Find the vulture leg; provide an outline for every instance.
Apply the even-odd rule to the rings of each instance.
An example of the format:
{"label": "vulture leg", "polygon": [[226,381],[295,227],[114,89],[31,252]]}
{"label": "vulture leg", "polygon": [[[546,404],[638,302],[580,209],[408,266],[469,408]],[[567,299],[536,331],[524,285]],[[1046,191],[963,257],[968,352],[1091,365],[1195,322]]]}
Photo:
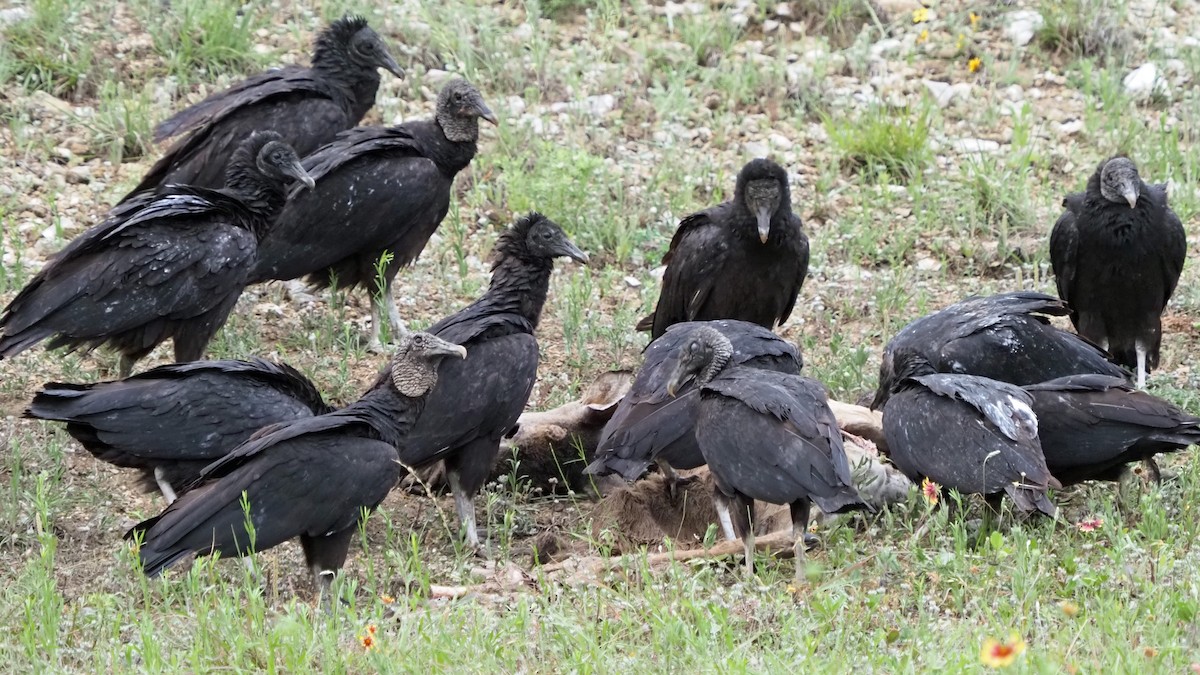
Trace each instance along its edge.
{"label": "vulture leg", "polygon": [[320,595],[322,607],[327,611],[331,609],[332,591],[332,584],[337,571],[344,565],[348,552],[349,546],[357,525],[353,525],[342,530],[325,536],[315,536],[301,535],[300,542],[309,568],[314,576],[314,582]]}
{"label": "vulture leg", "polygon": [[754,549],[755,543],[754,522],[754,501],[743,494],[737,494],[729,500],[731,508],[730,512],[733,519],[733,525],[737,534],[742,538],[746,557],[745,562],[747,576],[754,576]]}
{"label": "vulture leg", "polygon": [[385,351],[381,340],[381,328],[383,320],[383,311],[381,305],[382,299],[372,299],[371,304],[371,314],[372,320],[370,337],[367,349],[373,353],[382,353]]}
{"label": "vulture leg", "polygon": [[160,466],[154,468],[153,474],[156,482],[162,494],[167,501],[168,505],[172,503],[177,499],[177,495],[170,484],[166,479],[164,469]]}
{"label": "vulture leg", "polygon": [[1135,348],[1137,367],[1137,389],[1141,390],[1145,390],[1146,378],[1147,351],[1143,342],[1139,340],[1135,342]]}
{"label": "vulture leg", "polygon": [[119,358],[118,375],[118,379],[127,379],[132,373],[134,365],[138,359],[124,354],[121,354]]}
{"label": "vulture leg", "polygon": [[805,497],[790,503],[790,512],[792,523],[794,542],[793,546],[795,559],[795,580],[797,587],[806,579],[804,574],[807,526],[809,521],[810,505],[810,500]]}
{"label": "vulture leg", "polygon": [[406,326],[400,315],[396,301],[393,292],[393,283],[394,279],[390,278],[386,282],[385,287],[383,291],[385,295],[384,299],[387,304],[388,317],[391,330],[392,340],[394,343],[398,336],[405,334],[407,330]]}
{"label": "vulture leg", "polygon": [[454,498],[457,515],[462,526],[466,533],[468,543],[471,547],[478,548],[480,544],[480,540],[477,527],[474,504],[474,495],[466,492],[463,488],[460,473],[456,470],[447,468],[447,478]]}
{"label": "vulture leg", "polygon": [[714,492],[714,503],[722,530],[727,541],[735,541],[737,537],[734,529],[730,512],[730,505],[728,499],[718,492]]}
{"label": "vulture leg", "polygon": [[384,352],[381,338],[385,311],[390,330],[390,342],[395,342],[397,337],[406,333],[407,329],[400,315],[392,290],[393,280],[387,279],[382,288],[378,288],[373,292],[371,301],[372,321],[371,335],[368,350],[375,352]]}
{"label": "vulture leg", "polygon": [[678,496],[678,488],[681,480],[677,472],[665,461],[658,459],[656,462],[661,472],[663,473],[669,496],[672,502],[676,501]]}

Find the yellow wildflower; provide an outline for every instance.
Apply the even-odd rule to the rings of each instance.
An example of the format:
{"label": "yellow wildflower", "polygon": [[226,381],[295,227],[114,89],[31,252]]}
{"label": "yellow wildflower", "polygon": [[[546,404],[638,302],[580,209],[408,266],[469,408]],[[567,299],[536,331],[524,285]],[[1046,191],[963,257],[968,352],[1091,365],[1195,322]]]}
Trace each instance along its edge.
{"label": "yellow wildflower", "polygon": [[1012,664],[1026,649],[1025,641],[1015,632],[1010,635],[1010,640],[1004,643],[990,637],[986,638],[983,643],[980,654],[980,660],[983,665],[990,668],[1005,668]]}
{"label": "yellow wildflower", "polygon": [[965,34],[959,33],[957,37],[956,43],[955,47],[956,51],[961,51],[965,44]]}
{"label": "yellow wildflower", "polygon": [[915,24],[926,22],[929,18],[929,12],[928,8],[922,7],[912,11],[912,22]]}
{"label": "yellow wildflower", "polygon": [[976,30],[981,17],[977,14],[972,11],[969,15],[969,20],[970,26],[972,30]]}
{"label": "yellow wildflower", "polygon": [[967,66],[970,73],[975,73],[981,69],[982,65],[982,61],[977,57],[972,57],[968,62]]}
{"label": "yellow wildflower", "polygon": [[1060,602],[1059,606],[1063,613],[1070,617],[1074,617],[1078,614],[1079,610],[1078,606],[1074,603],[1068,600]]}
{"label": "yellow wildflower", "polygon": [[916,43],[921,44],[928,41],[929,35],[929,31],[926,29],[921,31],[921,32],[916,39]]}

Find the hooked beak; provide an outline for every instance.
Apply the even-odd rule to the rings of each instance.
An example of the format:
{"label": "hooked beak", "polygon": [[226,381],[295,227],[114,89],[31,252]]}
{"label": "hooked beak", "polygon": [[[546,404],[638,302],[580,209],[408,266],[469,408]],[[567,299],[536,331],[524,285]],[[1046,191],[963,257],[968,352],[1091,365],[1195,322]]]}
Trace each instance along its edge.
{"label": "hooked beak", "polygon": [[757,222],[757,228],[760,240],[764,245],[770,236],[771,222],[771,213],[766,206],[761,206],[756,209],[755,215]]}
{"label": "hooked beak", "polygon": [[498,126],[499,122],[498,118],[482,100],[480,100],[475,103],[476,111],[481,118],[489,122],[494,126]]}
{"label": "hooked beak", "polygon": [[382,57],[384,61],[379,65],[399,79],[404,79],[405,72],[394,59],[391,54],[384,50]]}
{"label": "hooked beak", "polygon": [[559,250],[559,254],[570,258],[583,265],[587,265],[590,259],[588,255],[580,249],[572,242],[564,239]]}
{"label": "hooked beak", "polygon": [[315,181],[298,160],[287,165],[282,168],[283,173],[295,179],[304,185],[308,189],[312,190],[315,186]]}
{"label": "hooked beak", "polygon": [[675,398],[680,388],[692,377],[688,372],[682,359],[677,359],[674,364],[671,374],[665,386],[666,391],[670,397]]}
{"label": "hooked beak", "polygon": [[461,359],[465,359],[467,354],[465,347],[441,339],[437,339],[429,344],[426,350],[427,353],[433,355],[452,356],[456,356]]}
{"label": "hooked beak", "polygon": [[1138,192],[1131,187],[1125,189],[1122,193],[1122,195],[1126,200],[1131,208],[1136,208],[1136,204],[1138,199]]}

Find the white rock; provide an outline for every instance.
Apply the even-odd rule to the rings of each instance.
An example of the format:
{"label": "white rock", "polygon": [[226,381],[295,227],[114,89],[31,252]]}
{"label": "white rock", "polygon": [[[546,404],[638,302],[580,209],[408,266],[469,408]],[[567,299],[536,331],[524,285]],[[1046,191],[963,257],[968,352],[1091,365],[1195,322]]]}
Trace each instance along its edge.
{"label": "white rock", "polygon": [[775,15],[779,17],[788,18],[795,16],[790,3],[786,2],[780,2],[775,9]]}
{"label": "white rock", "polygon": [[14,24],[31,18],[31,13],[27,8],[21,7],[13,7],[0,10],[0,26]]}
{"label": "white rock", "polygon": [[624,277],[624,281],[626,285],[632,288],[638,288],[643,284],[636,277],[630,276]]}
{"label": "white rock", "polygon": [[561,102],[551,104],[550,108],[551,112],[558,113],[573,111],[583,111],[599,117],[604,115],[613,110],[616,104],[616,98],[611,94],[600,95],[587,97],[581,101]]}
{"label": "white rock", "polygon": [[780,150],[790,150],[793,146],[793,142],[784,135],[778,133],[774,133],[769,136],[769,142],[771,146]]}
{"label": "white rock", "polygon": [[966,154],[988,153],[997,151],[1001,147],[998,142],[986,139],[966,138],[953,140],[950,145],[955,151]]}
{"label": "white rock", "polygon": [[526,105],[522,97],[516,96],[509,96],[506,100],[507,106],[511,114],[515,117],[521,116],[526,111]]}
{"label": "white rock", "polygon": [[1123,86],[1127,94],[1139,99],[1147,98],[1154,94],[1165,94],[1167,90],[1167,84],[1164,78],[1160,75],[1158,67],[1152,63],[1146,63],[1129,73],[1123,80]]}
{"label": "white rock", "polygon": [[440,85],[453,76],[450,72],[438,69],[431,69],[425,72],[424,79],[425,83],[435,87],[440,87]]}
{"label": "white rock", "polygon": [[899,39],[889,38],[878,41],[872,45],[869,50],[870,56],[874,59],[879,59],[887,56],[893,53],[898,52],[903,48],[903,44]]}
{"label": "white rock", "polygon": [[937,271],[941,269],[942,265],[940,261],[927,257],[925,258],[920,258],[916,264],[917,269],[923,271]]}
{"label": "white rock", "polygon": [[1005,14],[1002,18],[1005,33],[1017,47],[1028,45],[1035,34],[1044,24],[1044,19],[1039,12],[1031,10],[1020,10]]}
{"label": "white rock", "polygon": [[1082,130],[1084,126],[1082,119],[1075,119],[1058,125],[1058,131],[1061,136],[1070,136],[1076,134]]}
{"label": "white rock", "polygon": [[771,19],[767,19],[763,21],[762,25],[764,33],[770,33],[778,30],[781,24],[778,20]]}
{"label": "white rock", "polygon": [[970,84],[963,82],[952,85],[946,82],[930,80],[923,80],[922,82],[933,97],[940,108],[944,108],[957,98],[965,100],[970,98],[972,89]]}
{"label": "white rock", "polygon": [[770,150],[767,144],[757,141],[752,141],[743,144],[743,150],[744,154],[757,158],[765,157],[769,154]]}

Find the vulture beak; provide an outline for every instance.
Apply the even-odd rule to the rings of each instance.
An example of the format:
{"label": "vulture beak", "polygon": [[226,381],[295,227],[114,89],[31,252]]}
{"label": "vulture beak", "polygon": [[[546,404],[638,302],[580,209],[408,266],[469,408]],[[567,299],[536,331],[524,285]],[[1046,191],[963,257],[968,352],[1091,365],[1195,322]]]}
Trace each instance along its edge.
{"label": "vulture beak", "polygon": [[405,72],[397,63],[389,52],[385,50],[383,50],[381,67],[400,79],[404,78]]}
{"label": "vulture beak", "polygon": [[498,118],[482,100],[477,100],[475,103],[475,107],[479,117],[489,122],[494,126],[498,126],[499,122]]}
{"label": "vulture beak", "polygon": [[461,359],[465,359],[467,354],[465,347],[440,339],[436,339],[428,344],[426,348],[426,353],[430,355],[455,356]]}
{"label": "vulture beak", "polygon": [[282,172],[303,184],[306,188],[312,190],[315,186],[315,181],[298,160],[281,168]]}
{"label": "vulture beak", "polygon": [[1123,190],[1122,195],[1129,204],[1130,208],[1136,208],[1136,204],[1138,199],[1138,192],[1132,187],[1127,187]]}
{"label": "vulture beak", "polygon": [[559,255],[568,257],[583,265],[587,265],[590,259],[588,255],[580,249],[571,241],[564,239],[561,243],[558,251]]}
{"label": "vulture beak", "polygon": [[665,388],[669,396],[674,398],[678,391],[691,376],[687,371],[684,361],[680,358],[676,358],[671,374],[666,384]]}
{"label": "vulture beak", "polygon": [[769,238],[771,227],[771,213],[766,206],[759,206],[755,212],[759,237],[761,242],[765,244]]}

